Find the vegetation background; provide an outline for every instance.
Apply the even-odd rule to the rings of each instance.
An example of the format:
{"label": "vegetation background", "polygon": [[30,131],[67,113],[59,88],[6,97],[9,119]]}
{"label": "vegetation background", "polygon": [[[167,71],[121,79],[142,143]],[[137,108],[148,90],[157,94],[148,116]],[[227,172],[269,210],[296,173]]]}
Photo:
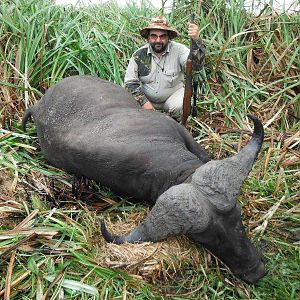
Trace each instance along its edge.
{"label": "vegetation background", "polygon": [[65,77],[76,74],[90,74],[121,84],[127,63],[133,51],[145,42],[139,35],[139,29],[148,23],[150,17],[161,13],[145,2],[140,6],[117,7],[116,3],[81,8],[56,6],[52,0],[2,0],[0,6],[0,217],[0,297],[7,299],[300,299],[300,254],[299,243],[300,235],[299,172],[300,110],[300,54],[300,14],[277,14],[269,4],[255,17],[245,10],[243,1],[174,1],[174,7],[167,15],[170,22],[183,34],[177,40],[188,45],[186,30],[191,11],[195,11],[203,40],[207,48],[205,69],[195,76],[201,84],[198,118],[190,119],[190,130],[216,159],[231,155],[248,141],[251,124],[247,121],[246,114],[253,113],[263,120],[266,136],[262,151],[241,193],[240,199],[243,209],[243,221],[252,240],[263,252],[266,259],[267,275],[256,285],[248,285],[235,278],[226,267],[205,250],[196,248],[182,237],[154,245],[144,244],[140,246],[110,246],[104,243],[99,233],[97,219],[100,214],[108,214],[115,224],[119,224],[118,232],[127,230],[146,215],[147,209],[141,205],[117,197],[104,187],[91,182],[84,190],[81,183],[76,185],[77,197],[72,192],[72,177],[46,164],[40,152],[33,122],[26,134],[21,131],[20,120],[26,107],[36,103],[48,87]]}

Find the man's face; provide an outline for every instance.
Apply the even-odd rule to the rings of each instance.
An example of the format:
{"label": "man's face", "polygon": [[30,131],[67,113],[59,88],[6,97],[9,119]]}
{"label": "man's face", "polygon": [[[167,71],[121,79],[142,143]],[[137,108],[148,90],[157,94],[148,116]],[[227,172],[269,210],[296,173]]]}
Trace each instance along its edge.
{"label": "man's face", "polygon": [[158,53],[162,53],[166,50],[169,39],[168,32],[165,30],[161,30],[152,29],[149,33],[148,41],[154,52]]}

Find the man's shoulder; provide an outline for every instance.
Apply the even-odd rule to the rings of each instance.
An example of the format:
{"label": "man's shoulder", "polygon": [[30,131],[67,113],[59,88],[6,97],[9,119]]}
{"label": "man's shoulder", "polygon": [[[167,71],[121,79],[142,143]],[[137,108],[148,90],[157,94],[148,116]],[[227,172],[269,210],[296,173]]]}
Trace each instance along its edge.
{"label": "man's shoulder", "polygon": [[149,74],[151,69],[151,55],[149,55],[148,50],[149,50],[148,45],[149,44],[146,44],[138,49],[138,50],[134,52],[132,57],[138,67],[139,73],[141,76],[145,76]]}
{"label": "man's shoulder", "polygon": [[189,48],[185,45],[181,43],[173,41],[170,41],[170,52],[172,48],[172,50],[185,50]]}
{"label": "man's shoulder", "polygon": [[139,56],[137,57],[146,56],[148,53],[148,44],[146,44],[142,46],[133,53],[133,57]]}

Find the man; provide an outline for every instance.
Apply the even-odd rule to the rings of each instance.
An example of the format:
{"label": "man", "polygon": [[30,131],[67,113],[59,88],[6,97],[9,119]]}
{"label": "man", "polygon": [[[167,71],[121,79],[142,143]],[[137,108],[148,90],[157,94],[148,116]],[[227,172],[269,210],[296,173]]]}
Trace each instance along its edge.
{"label": "man", "polygon": [[[160,16],[152,19],[149,25],[140,31],[141,36],[147,39],[148,43],[136,51],[130,59],[126,72],[124,81],[125,87],[134,97],[144,109],[154,110],[155,109],[162,110],[169,113],[175,120],[180,121],[182,112],[184,89],[184,75],[186,63],[190,52],[189,48],[171,40],[180,34],[176,30],[169,26],[165,17]],[[199,36],[199,29],[197,25],[193,23],[189,23],[188,34],[192,41],[193,70],[199,70],[203,67],[204,61],[204,47]]]}

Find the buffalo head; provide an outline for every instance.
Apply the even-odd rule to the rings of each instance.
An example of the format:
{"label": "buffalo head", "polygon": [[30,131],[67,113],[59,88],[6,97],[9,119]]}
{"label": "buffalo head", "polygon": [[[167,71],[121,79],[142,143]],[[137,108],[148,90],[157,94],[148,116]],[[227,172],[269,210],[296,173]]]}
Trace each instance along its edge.
{"label": "buffalo head", "polygon": [[237,199],[241,186],[251,169],[261,147],[263,139],[263,128],[261,122],[253,116],[249,116],[254,122],[254,133],[249,144],[235,156],[221,160],[210,161],[198,168],[184,183],[173,186],[163,193],[157,200],[151,211],[143,223],[127,235],[115,236],[107,232],[103,218],[101,222],[101,230],[104,237],[107,241],[119,244],[125,242],[134,243],[150,241],[154,242],[163,240],[170,236],[184,234],[197,244],[203,245],[226,264],[232,272],[248,283],[255,283],[264,275],[265,270],[261,255],[250,242],[241,223],[241,212]]}

